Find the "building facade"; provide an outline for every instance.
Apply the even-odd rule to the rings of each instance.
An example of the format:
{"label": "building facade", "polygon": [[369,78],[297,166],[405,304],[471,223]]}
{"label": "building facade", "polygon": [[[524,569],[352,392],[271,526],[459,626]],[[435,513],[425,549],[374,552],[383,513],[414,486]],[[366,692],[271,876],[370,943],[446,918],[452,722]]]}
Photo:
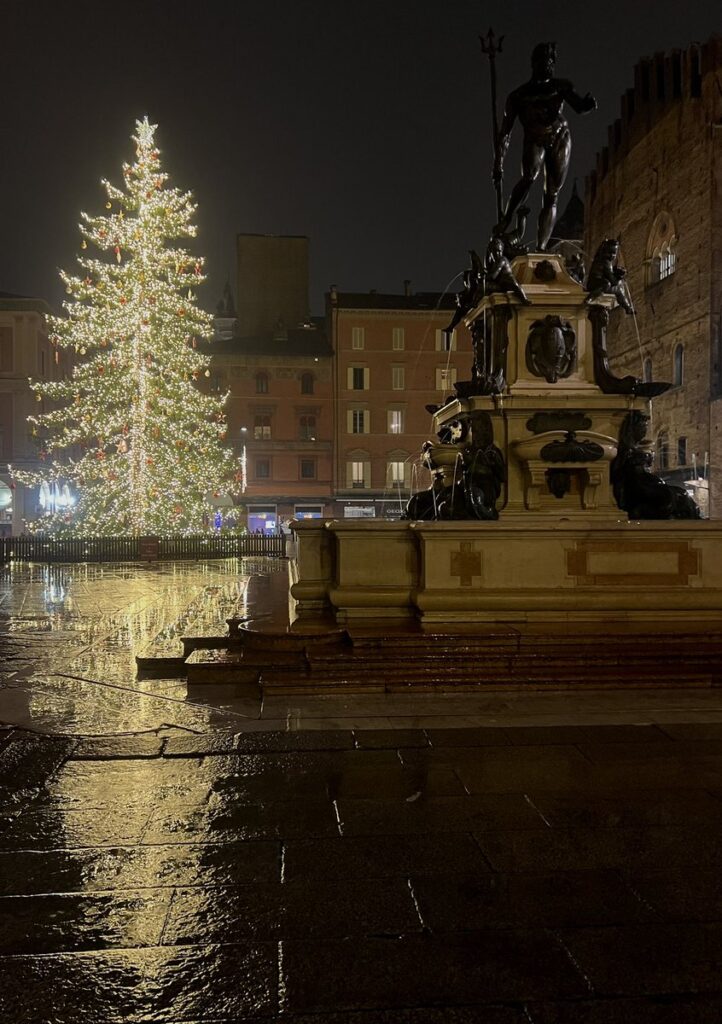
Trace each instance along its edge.
{"label": "building facade", "polygon": [[331,352],[321,323],[310,322],[307,326],[255,338],[218,338],[209,344],[212,355],[210,385],[216,392],[227,393],[228,438],[239,460],[234,508],[222,513],[253,531],[276,532],[288,519],[329,516],[332,487],[333,410]]}
{"label": "building facade", "polygon": [[722,39],[717,36],[705,44],[643,60],[635,67],[634,86],[623,95],[621,115],[608,130],[608,140],[586,182],[586,251],[590,257],[605,237],[620,238],[622,261],[637,316],[628,316],[620,309],[613,311],[607,336],[611,360],[617,371],[674,384],[670,391],[654,400],[651,428],[658,470],[669,479],[687,485],[707,515],[722,517],[722,357],[720,323],[722,304],[722,94],[718,83],[722,61]]}
{"label": "building facade", "polygon": [[72,501],[72,495],[48,487],[28,488],[11,480],[9,467],[33,471],[41,470],[42,465],[28,417],[42,409],[29,385],[29,380],[58,380],[67,375],[71,368],[68,354],[52,346],[47,335],[46,318],[52,311],[44,300],[0,293],[0,535],[18,535],[23,533],[25,519],[35,519],[53,504]]}
{"label": "building facade", "polygon": [[333,379],[335,415],[334,444],[334,513],[338,518],[400,516],[411,491],[429,486],[430,478],[420,461],[422,443],[433,436],[430,413],[425,406],[440,403],[452,392],[455,380],[469,376],[472,362],[471,338],[465,328],[456,329],[449,352],[443,330],[451,320],[454,297],[428,293],[411,294],[408,285],[404,295],[343,293],[333,287],[327,298],[327,330],[333,353]]}

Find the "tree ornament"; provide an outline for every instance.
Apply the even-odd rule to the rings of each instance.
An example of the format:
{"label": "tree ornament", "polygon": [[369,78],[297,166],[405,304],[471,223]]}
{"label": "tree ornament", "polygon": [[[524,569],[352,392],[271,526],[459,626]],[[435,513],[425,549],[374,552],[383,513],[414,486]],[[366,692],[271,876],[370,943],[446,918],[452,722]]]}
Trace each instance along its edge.
{"label": "tree ornament", "polygon": [[81,248],[83,249],[87,249],[87,243],[86,239],[83,238],[81,241]]}
{"label": "tree ornament", "polygon": [[116,245],[114,251],[116,258],[117,263],[121,263],[121,252],[120,247]]}

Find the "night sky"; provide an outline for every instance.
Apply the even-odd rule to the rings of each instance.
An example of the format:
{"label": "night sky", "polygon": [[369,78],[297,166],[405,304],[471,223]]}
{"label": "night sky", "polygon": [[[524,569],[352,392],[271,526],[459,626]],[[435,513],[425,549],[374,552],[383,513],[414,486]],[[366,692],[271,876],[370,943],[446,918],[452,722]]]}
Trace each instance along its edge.
{"label": "night sky", "polygon": [[[323,293],[332,283],[347,291],[400,291],[405,277],[415,290],[441,290],[465,264],[468,247],[483,248],[493,219],[488,68],[476,38],[491,26],[507,36],[499,63],[500,98],[528,77],[530,48],[541,39],[558,41],[557,73],[598,98],[599,110],[581,119],[569,111],[574,143],[570,176],[561,204],[562,210],[576,175],[581,188],[640,56],[703,41],[722,28],[720,0],[637,0],[624,6],[565,2],[394,0],[277,2],[153,0],[142,2],[4,0],[0,7],[4,40],[0,69],[1,213],[0,290],[40,296],[57,305],[63,296],[56,269],[74,269],[79,211],[102,212],[101,176],[120,184],[120,164],[134,156],[130,138],[135,119],[146,114],[159,125],[158,140],[173,184],[193,190],[199,205],[196,251],[207,256],[209,280],[200,293],[202,305],[214,309],[227,275],[235,276],[234,238],[237,232],[307,234],[311,240],[312,312],[322,311]],[[518,149],[513,146],[507,159],[505,190],[516,180]]]}

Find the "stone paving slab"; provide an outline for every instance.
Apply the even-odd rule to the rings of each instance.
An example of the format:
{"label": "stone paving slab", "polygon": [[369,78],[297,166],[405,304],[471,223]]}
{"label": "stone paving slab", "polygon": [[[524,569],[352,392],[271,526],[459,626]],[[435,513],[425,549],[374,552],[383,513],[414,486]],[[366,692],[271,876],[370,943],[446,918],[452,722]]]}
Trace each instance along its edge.
{"label": "stone paving slab", "polygon": [[551,993],[563,997],[588,995],[587,985],[561,946],[544,930],[470,932],[462,937],[405,936],[401,938],[370,938],[309,944],[298,941],[283,941],[282,974],[286,1007],[291,1012],[406,1006],[413,1003],[449,1006],[517,999],[548,998]]}
{"label": "stone paving slab", "polygon": [[652,727],[548,730],[498,729],[490,744],[487,730],[411,730],[362,744],[353,729],[275,733],[241,743],[238,731],[224,732],[215,747],[206,735],[167,730],[112,740],[47,739],[15,731],[2,748],[10,788],[20,792],[0,830],[0,1009],[11,1022],[83,1021],[246,1024],[285,1019],[291,1024],[485,1022],[489,1024],[699,1024],[722,1019],[722,902],[718,880],[722,849],[722,741],[704,726],[672,736]]}
{"label": "stone paving slab", "polygon": [[59,1022],[101,1021],[105,1024],[125,1024],[150,1020],[164,1024],[177,1020],[235,1020],[252,1017],[274,1018],[278,1008],[278,952],[276,943],[263,946],[208,946],[129,949],[37,956],[0,957],[0,988],[4,1018],[18,1024],[48,1024],[49,1008]]}
{"label": "stone paving slab", "polygon": [[528,1004],[526,1010],[531,1024],[718,1024],[722,1017],[722,996],[713,997],[687,995],[677,998],[662,997],[642,999],[612,998],[538,1004]]}

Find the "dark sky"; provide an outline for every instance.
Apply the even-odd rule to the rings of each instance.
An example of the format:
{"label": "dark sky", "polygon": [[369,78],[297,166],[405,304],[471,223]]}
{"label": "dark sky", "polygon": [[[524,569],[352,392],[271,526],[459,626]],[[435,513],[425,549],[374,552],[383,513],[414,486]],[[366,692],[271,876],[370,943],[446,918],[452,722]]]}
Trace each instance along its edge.
{"label": "dark sky", "polygon": [[[135,118],[148,114],[159,125],[158,140],[173,183],[193,190],[199,204],[197,251],[207,256],[209,281],[201,293],[203,305],[213,309],[228,273],[235,276],[234,239],[237,232],[309,234],[313,312],[320,312],[325,289],[400,291],[405,277],[415,290],[440,290],[465,264],[468,247],[482,248],[493,220],[488,73],[476,36],[491,26],[507,36],[498,69],[502,96],[528,76],[530,50],[538,40],[555,39],[559,48],[557,73],[596,95],[600,110],[582,119],[570,112],[574,142],[571,175],[583,181],[640,56],[704,40],[722,28],[720,0],[642,0],[616,5],[557,2],[444,0],[263,0],[109,2],[6,0],[0,5],[4,39],[0,75],[0,290],[39,295],[56,304],[63,298],[56,268],[73,269],[80,209],[100,213],[105,198],[98,181],[104,175],[119,184],[121,162],[134,156],[129,139]],[[517,151],[511,149],[506,187],[516,178]]]}

